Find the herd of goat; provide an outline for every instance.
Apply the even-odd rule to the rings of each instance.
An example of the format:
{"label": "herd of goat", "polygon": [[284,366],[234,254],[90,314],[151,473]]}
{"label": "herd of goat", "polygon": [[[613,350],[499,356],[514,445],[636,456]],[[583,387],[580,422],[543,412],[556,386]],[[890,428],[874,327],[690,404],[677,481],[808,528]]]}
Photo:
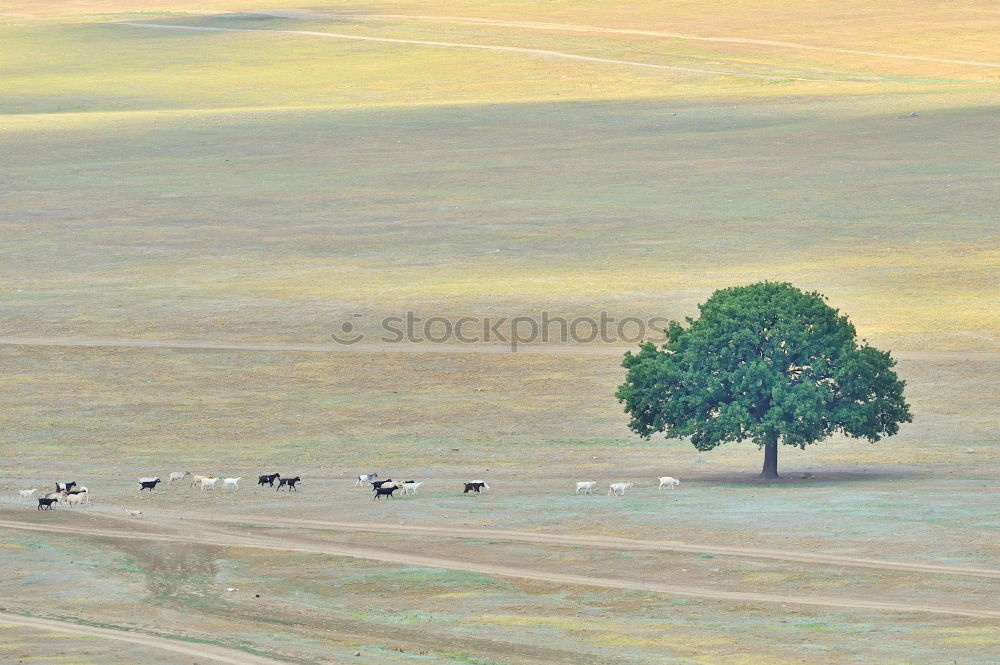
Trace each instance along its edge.
{"label": "herd of goat", "polygon": [[[72,482],[56,482],[56,490],[38,498],[37,510],[51,510],[55,503],[62,502],[71,507],[90,502],[88,488]],[[373,473],[357,475],[356,487],[370,483],[374,501],[384,497],[393,498],[393,493],[402,489],[403,494],[417,494],[419,489],[424,483],[413,480],[395,481],[391,479],[378,480],[378,473]],[[168,485],[184,481],[189,475],[191,479],[189,486],[215,490],[221,480],[222,487],[238,491],[240,478],[221,478],[211,475],[199,475],[186,471],[175,471],[168,476]],[[258,475],[258,486],[274,487],[276,481],[278,492],[284,487],[288,491],[297,490],[296,486],[301,480],[301,476],[283,477],[278,473]],[[482,479],[464,482],[463,494],[490,491],[490,486]],[[158,477],[141,477],[138,482],[138,492],[153,491],[162,480]],[[632,482],[610,483],[608,495],[624,496],[627,489],[633,486]],[[598,484],[597,480],[576,482],[576,494],[591,494]],[[680,485],[680,480],[669,476],[658,478],[659,484],[657,490],[667,486],[671,490]],[[19,490],[22,499],[31,499],[38,489]],[[141,516],[141,511],[125,509],[131,518]]]}

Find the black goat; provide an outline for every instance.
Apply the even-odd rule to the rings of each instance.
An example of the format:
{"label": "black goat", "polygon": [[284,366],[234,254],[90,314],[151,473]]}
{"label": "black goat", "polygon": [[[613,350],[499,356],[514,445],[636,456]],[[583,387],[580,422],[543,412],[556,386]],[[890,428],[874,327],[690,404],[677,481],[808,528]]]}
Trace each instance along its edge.
{"label": "black goat", "polygon": [[38,505],[37,510],[51,510],[53,504],[60,500],[57,498],[50,498],[42,497],[38,499]]}
{"label": "black goat", "polygon": [[162,482],[160,478],[155,478],[157,479],[146,481],[144,480],[139,482],[139,489],[140,493],[143,489],[148,489],[151,493],[152,491],[158,483]]}
{"label": "black goat", "polygon": [[480,493],[481,489],[489,486],[484,482],[468,482],[464,484],[464,492],[462,493],[467,493],[471,492]]}
{"label": "black goat", "polygon": [[280,478],[278,488],[277,486],[276,491],[280,490],[282,486],[287,486],[289,490],[295,489],[297,492],[296,484],[302,480],[297,476],[293,478]]}
{"label": "black goat", "polygon": [[280,473],[273,473],[275,474],[261,475],[258,478],[258,485],[262,486],[266,483],[269,487],[273,487],[273,484],[276,479],[280,479]]}
{"label": "black goat", "polygon": [[56,482],[56,491],[58,492],[69,491],[70,489],[78,484],[75,480],[71,482]]}
{"label": "black goat", "polygon": [[393,498],[393,492],[399,489],[398,485],[393,485],[389,487],[380,487],[374,488],[375,494],[373,501],[379,499],[383,496],[388,496],[389,498]]}

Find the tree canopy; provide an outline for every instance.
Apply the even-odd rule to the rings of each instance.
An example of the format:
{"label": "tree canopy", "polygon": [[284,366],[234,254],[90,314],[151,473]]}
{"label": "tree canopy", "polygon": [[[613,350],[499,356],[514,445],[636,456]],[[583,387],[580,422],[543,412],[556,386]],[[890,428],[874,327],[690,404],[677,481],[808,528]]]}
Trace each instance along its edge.
{"label": "tree canopy", "polygon": [[637,353],[627,352],[622,363],[628,374],[616,394],[630,416],[629,428],[646,438],[660,431],[670,438],[688,437],[697,450],[706,451],[725,443],[751,440],[766,451],[762,476],[776,479],[778,442],[803,448],[837,433],[874,442],[897,433],[901,423],[913,420],[903,394],[904,383],[892,369],[896,364],[888,353],[869,346],[865,340],[858,344],[855,327],[818,292],[805,293],[788,283],[766,282],[718,290],[701,306],[698,319],[686,318],[686,326],[672,320],[667,326],[667,341],[659,348],[648,342]]}

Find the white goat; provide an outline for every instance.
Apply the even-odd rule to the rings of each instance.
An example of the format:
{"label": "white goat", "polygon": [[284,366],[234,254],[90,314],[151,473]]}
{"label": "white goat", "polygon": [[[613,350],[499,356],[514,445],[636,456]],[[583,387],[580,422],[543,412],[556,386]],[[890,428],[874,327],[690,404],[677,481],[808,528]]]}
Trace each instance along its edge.
{"label": "white goat", "polygon": [[215,476],[207,475],[191,475],[191,481],[188,487],[193,487],[201,484],[203,480],[212,478]]}
{"label": "white goat", "polygon": [[658,490],[662,488],[664,485],[668,486],[671,490],[680,484],[680,480],[672,477],[667,476],[667,477],[658,477],[659,483]]}
{"label": "white goat", "polygon": [[22,499],[26,499],[30,500],[37,491],[37,488],[31,488],[33,489],[19,490],[19,494]]}
{"label": "white goat", "polygon": [[418,488],[424,484],[423,480],[422,482],[417,482],[407,483],[405,482],[400,485],[404,492],[404,494],[417,494]]}
{"label": "white goat", "polygon": [[241,476],[237,478],[225,478],[223,481],[223,489],[231,487],[235,490],[238,490],[238,481],[241,480]]}
{"label": "white goat", "polygon": [[70,494],[65,497],[62,501],[68,506],[79,506],[83,504],[85,500],[86,495],[83,493],[76,494]]}
{"label": "white goat", "polygon": [[576,493],[579,494],[583,490],[585,494],[591,494],[593,489],[597,486],[597,481],[586,481],[582,482],[576,482]]}
{"label": "white goat", "polygon": [[627,482],[623,483],[619,482],[620,483],[612,483],[609,490],[608,495],[624,496],[626,489],[633,486],[633,482]]}
{"label": "white goat", "polygon": [[217,477],[206,477],[201,479],[200,486],[202,490],[207,489],[215,489],[218,482],[221,479]]}
{"label": "white goat", "polygon": [[181,481],[187,476],[191,475],[190,471],[186,471],[182,472],[178,471],[175,471],[170,473],[168,481],[168,484],[172,485],[175,481]]}
{"label": "white goat", "polygon": [[143,511],[139,510],[132,510],[124,507],[124,510],[130,518],[136,518],[141,517]]}
{"label": "white goat", "polygon": [[88,488],[84,486],[80,486],[79,488],[67,493],[67,496],[79,496],[82,503],[89,504],[91,503],[89,492]]}

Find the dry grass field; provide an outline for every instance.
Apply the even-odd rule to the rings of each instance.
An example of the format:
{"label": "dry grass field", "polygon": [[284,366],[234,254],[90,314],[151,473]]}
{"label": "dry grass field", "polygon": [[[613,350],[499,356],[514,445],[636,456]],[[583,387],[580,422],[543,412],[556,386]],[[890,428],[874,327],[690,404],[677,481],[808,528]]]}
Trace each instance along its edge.
{"label": "dry grass field", "polygon": [[[0,568],[0,664],[330,664],[997,665],[1000,504],[998,272],[1000,22],[992,2],[537,2],[477,0],[462,6],[415,0],[307,4],[289,0],[0,0]],[[825,293],[875,346],[894,351],[915,417],[896,437],[873,445],[837,439],[780,454],[781,483],[757,482],[761,454],[751,445],[730,445],[699,455],[687,442],[636,439],[613,397],[626,344],[534,346],[514,355],[483,346],[382,345],[382,317],[598,316],[682,318],[718,288],[766,278]],[[75,479],[91,489],[92,505],[39,513],[15,491]],[[135,478],[184,470],[243,478],[239,492],[173,486],[137,495]],[[427,481],[418,495],[376,502],[351,477],[374,469],[382,476]],[[298,493],[255,487],[258,473],[303,476]],[[323,350],[346,320],[366,342],[355,349]],[[482,476],[493,488],[480,496],[462,495],[462,481]],[[604,496],[611,481],[635,481],[625,498]],[[576,480],[600,480],[595,496],[573,495]],[[682,478],[679,489],[656,491],[661,474]]]}

